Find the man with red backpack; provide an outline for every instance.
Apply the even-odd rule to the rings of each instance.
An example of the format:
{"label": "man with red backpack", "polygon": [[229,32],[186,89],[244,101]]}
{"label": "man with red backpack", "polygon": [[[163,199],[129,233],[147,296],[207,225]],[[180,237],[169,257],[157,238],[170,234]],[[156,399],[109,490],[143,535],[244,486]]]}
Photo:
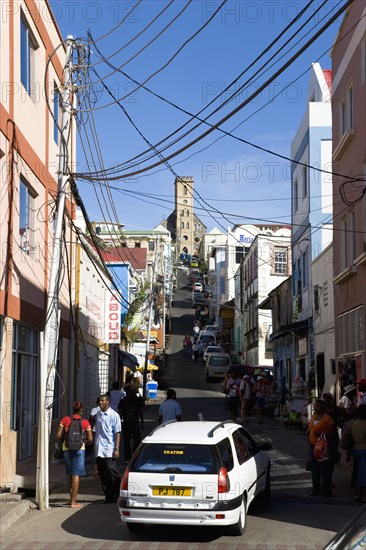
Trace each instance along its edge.
{"label": "man with red backpack", "polygon": [[85,444],[91,445],[93,440],[91,426],[88,420],[82,418],[83,406],[80,401],[75,401],[73,405],[73,413],[72,417],[66,415],[60,422],[57,432],[57,437],[60,442],[62,441],[62,448],[66,466],[66,473],[69,478],[70,501],[69,503],[71,508],[78,508],[83,505],[76,502],[79,488],[79,476],[86,476],[85,465]]}

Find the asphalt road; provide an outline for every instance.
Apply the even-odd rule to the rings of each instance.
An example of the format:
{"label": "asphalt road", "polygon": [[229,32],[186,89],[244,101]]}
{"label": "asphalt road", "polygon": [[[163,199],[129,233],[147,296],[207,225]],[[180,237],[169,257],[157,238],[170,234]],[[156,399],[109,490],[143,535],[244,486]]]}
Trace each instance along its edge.
{"label": "asphalt road", "polygon": [[[268,418],[263,425],[257,425],[252,417],[246,427],[254,437],[271,441],[273,449],[270,453],[272,464],[272,502],[265,508],[255,508],[249,510],[246,533],[241,537],[229,537],[217,530],[203,528],[153,526],[137,534],[131,534],[120,520],[117,508],[114,504],[105,505],[99,483],[90,475],[81,480],[80,501],[85,503],[84,508],[75,511],[65,505],[67,497],[66,484],[51,493],[51,508],[44,512],[34,511],[10,528],[0,541],[2,550],[31,549],[37,550],[81,548],[115,550],[125,543],[129,549],[220,549],[300,550],[321,549],[330,539],[359,509],[359,505],[353,502],[348,473],[341,465],[337,465],[334,477],[335,490],[333,498],[310,497],[311,483],[310,474],[304,470],[306,451],[306,438],[301,432],[285,429],[280,423]],[[183,419],[195,420],[200,411],[206,420],[221,420],[227,417],[220,383],[205,383],[203,364],[185,358],[182,349],[182,341],[185,333],[192,333],[193,319],[188,281],[185,273],[180,273],[174,302],[169,359],[164,378],[165,387],[174,387],[183,410]],[[159,402],[146,405],[146,434],[156,425]]]}

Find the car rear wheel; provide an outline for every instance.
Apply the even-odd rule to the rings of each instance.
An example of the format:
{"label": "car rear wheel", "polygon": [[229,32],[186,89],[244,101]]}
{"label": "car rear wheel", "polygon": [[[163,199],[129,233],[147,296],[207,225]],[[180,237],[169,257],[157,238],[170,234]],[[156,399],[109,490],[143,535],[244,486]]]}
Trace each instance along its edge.
{"label": "car rear wheel", "polygon": [[141,531],[144,527],[145,526],[141,523],[133,523],[127,522],[126,525],[127,525],[127,529],[132,533],[137,533]]}
{"label": "car rear wheel", "polygon": [[244,496],[243,496],[240,508],[239,516],[238,521],[237,523],[229,527],[228,532],[233,536],[240,536],[244,534],[246,527],[246,501]]}

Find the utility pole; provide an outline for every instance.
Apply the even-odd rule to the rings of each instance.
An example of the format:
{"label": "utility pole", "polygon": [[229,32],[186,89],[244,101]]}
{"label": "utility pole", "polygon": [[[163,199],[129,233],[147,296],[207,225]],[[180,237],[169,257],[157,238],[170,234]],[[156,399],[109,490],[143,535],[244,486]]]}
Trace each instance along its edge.
{"label": "utility pole", "polygon": [[39,423],[37,447],[37,465],[36,498],[39,509],[44,510],[49,509],[49,439],[51,427],[53,400],[54,396],[54,385],[57,355],[60,316],[59,309],[59,290],[62,254],[62,235],[68,176],[69,157],[68,146],[68,133],[70,128],[72,112],[71,106],[72,96],[71,92],[73,67],[72,58],[74,44],[72,35],[67,38],[63,88],[62,95],[62,109],[58,175],[58,189],[56,201],[56,212],[52,258],[47,301],[46,318],[41,350],[39,392]]}
{"label": "utility pole", "polygon": [[152,317],[154,297],[155,273],[156,269],[158,250],[160,242],[160,236],[157,240],[157,243],[153,265],[152,278],[151,294],[149,306],[149,315],[147,331],[147,336],[145,357],[145,361],[143,375],[143,399],[146,400],[146,388],[148,365],[148,360],[150,345],[150,337],[151,331]]}

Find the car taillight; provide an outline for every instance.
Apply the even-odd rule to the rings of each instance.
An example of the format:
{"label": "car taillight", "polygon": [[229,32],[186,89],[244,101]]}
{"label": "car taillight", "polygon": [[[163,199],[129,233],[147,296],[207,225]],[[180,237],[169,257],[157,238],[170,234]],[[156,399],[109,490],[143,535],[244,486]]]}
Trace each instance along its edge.
{"label": "car taillight", "polygon": [[123,490],[127,491],[128,489],[128,483],[129,469],[127,466],[126,468],[123,475],[120,486],[121,490]]}
{"label": "car taillight", "polygon": [[219,471],[218,476],[218,493],[224,493],[229,492],[230,488],[229,476],[228,475],[226,468],[222,467]]}

